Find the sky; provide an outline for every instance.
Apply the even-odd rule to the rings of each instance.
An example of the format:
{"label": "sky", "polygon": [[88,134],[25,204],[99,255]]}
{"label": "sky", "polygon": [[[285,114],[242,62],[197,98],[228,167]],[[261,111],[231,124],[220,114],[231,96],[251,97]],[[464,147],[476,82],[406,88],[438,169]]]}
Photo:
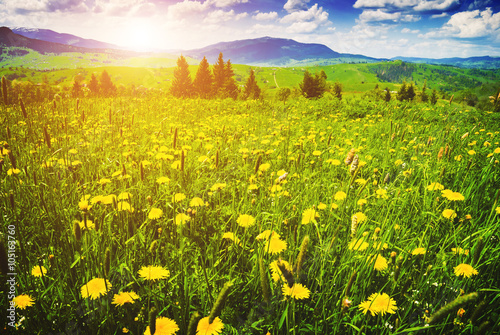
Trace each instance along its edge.
{"label": "sky", "polygon": [[322,43],[336,52],[358,54],[379,58],[390,58],[399,56],[434,58],[485,56],[500,56],[500,0],[284,0],[280,1],[262,0],[34,0],[0,0],[0,25],[11,27],[43,28],[142,50],[156,49],[169,50],[186,50],[204,47],[214,43],[267,36],[292,39],[305,43]]}

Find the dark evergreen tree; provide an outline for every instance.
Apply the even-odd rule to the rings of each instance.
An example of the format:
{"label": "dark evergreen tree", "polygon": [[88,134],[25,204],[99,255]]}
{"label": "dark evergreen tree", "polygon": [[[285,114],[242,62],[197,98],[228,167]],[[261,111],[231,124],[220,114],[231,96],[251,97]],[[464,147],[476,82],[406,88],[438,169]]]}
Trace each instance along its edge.
{"label": "dark evergreen tree", "polygon": [[100,77],[100,84],[99,86],[101,95],[106,96],[111,96],[115,94],[116,92],[116,87],[111,80],[110,76],[109,75],[106,70],[103,70]]}
{"label": "dark evergreen tree", "polygon": [[175,97],[184,98],[192,96],[193,92],[193,84],[189,70],[189,66],[184,56],[181,55],[177,61],[177,66],[174,70],[174,77],[170,91]]}
{"label": "dark evergreen tree", "polygon": [[213,91],[213,77],[209,67],[209,64],[205,56],[200,63],[193,83],[194,87],[194,90],[199,97],[204,98],[209,98]]}
{"label": "dark evergreen tree", "polygon": [[75,79],[73,83],[71,94],[73,98],[76,98],[81,97],[82,93],[82,87],[81,83],[77,80]]}
{"label": "dark evergreen tree", "polygon": [[437,103],[438,99],[437,93],[435,89],[433,89],[430,99],[431,104],[435,105]]}
{"label": "dark evergreen tree", "polygon": [[246,82],[244,89],[244,97],[246,98],[255,99],[259,99],[261,92],[261,90],[257,84],[255,77],[255,74],[253,69],[250,70],[250,75]]}
{"label": "dark evergreen tree", "polygon": [[421,101],[423,102],[427,102],[428,100],[428,96],[426,92],[426,82],[425,80],[422,88],[421,96],[419,97],[421,97]]}
{"label": "dark evergreen tree", "polygon": [[391,99],[391,95],[390,91],[388,87],[386,87],[385,92],[384,100],[387,102],[389,102]]}
{"label": "dark evergreen tree", "polygon": [[403,83],[400,88],[400,89],[397,94],[397,98],[399,101],[403,101],[406,100],[407,92],[407,86],[406,82],[403,82]]}
{"label": "dark evergreen tree", "polygon": [[93,74],[92,73],[91,78],[88,87],[91,93],[91,95],[93,95],[95,96],[99,94],[99,84],[97,79],[95,75]]}
{"label": "dark evergreen tree", "polygon": [[223,94],[224,97],[229,97],[235,99],[238,97],[239,92],[238,87],[234,78],[234,71],[233,71],[231,62],[228,60],[224,68],[225,72],[225,80],[223,88],[224,93]]}
{"label": "dark evergreen tree", "polygon": [[288,99],[291,94],[291,92],[290,88],[286,88],[288,87],[284,88],[279,88],[279,89],[276,95],[277,95],[278,100],[281,101],[285,104],[287,99]]}
{"label": "dark evergreen tree", "polygon": [[415,90],[413,84],[410,84],[407,89],[405,99],[403,100],[412,101],[415,97],[416,95]]}
{"label": "dark evergreen tree", "polygon": [[217,63],[213,65],[213,85],[214,95],[218,95],[219,93],[224,87],[226,80],[226,74],[225,65],[222,52],[221,51],[218,57]]}

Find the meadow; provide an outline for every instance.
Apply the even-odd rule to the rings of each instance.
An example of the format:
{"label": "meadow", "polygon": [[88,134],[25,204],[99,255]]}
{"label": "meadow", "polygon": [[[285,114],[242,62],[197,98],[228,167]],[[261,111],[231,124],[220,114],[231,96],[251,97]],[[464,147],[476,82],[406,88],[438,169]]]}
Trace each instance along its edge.
{"label": "meadow", "polygon": [[[317,100],[298,98],[285,103],[267,99],[255,101],[176,99],[158,93],[144,98],[127,97],[74,99],[61,97],[42,103],[0,106],[0,236],[9,262],[1,254],[2,278],[0,297],[2,328],[20,334],[479,334],[494,334],[500,327],[500,249],[498,228],[500,221],[500,116],[440,100],[437,105],[333,98],[329,95]],[[9,278],[15,278],[15,324],[10,325],[9,298]]]}

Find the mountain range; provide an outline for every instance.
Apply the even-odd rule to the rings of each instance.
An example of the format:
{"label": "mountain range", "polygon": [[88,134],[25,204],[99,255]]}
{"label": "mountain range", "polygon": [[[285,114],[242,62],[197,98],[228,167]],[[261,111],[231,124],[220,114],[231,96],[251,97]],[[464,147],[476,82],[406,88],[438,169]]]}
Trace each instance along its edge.
{"label": "mountain range", "polygon": [[[500,57],[485,56],[481,57],[432,59],[428,58],[396,57],[389,59],[383,59],[353,54],[339,53],[322,44],[307,44],[288,39],[268,37],[240,40],[229,42],[223,42],[207,46],[203,48],[190,50],[177,50],[174,54],[187,56],[200,60],[205,56],[210,63],[215,63],[220,52],[222,52],[225,59],[230,59],[233,64],[243,64],[257,66],[270,66],[327,65],[341,63],[369,63],[394,60],[401,60],[406,62],[434,64],[471,68],[500,69]],[[47,29],[25,28],[18,28],[10,29],[6,27],[0,27],[0,44],[9,47],[18,47],[31,49],[41,53],[61,53],[66,52],[91,53],[111,53],[124,55],[128,53],[145,56],[153,54],[145,53],[131,52],[120,46],[90,39],[86,39],[70,34],[63,34]]]}

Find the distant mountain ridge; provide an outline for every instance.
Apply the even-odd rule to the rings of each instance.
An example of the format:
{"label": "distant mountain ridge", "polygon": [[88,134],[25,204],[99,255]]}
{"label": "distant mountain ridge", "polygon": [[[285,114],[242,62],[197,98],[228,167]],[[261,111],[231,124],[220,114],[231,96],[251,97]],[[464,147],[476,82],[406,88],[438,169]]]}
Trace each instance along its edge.
{"label": "distant mountain ridge", "polygon": [[475,68],[492,69],[496,69],[500,68],[500,57],[482,56],[478,56],[474,57],[462,58],[457,57],[436,59],[430,58],[406,57],[394,57],[390,60],[401,60],[406,62],[419,63],[431,64],[436,65],[448,65],[460,67],[465,68]]}
{"label": "distant mountain ridge", "polygon": [[28,38],[40,40],[68,45],[93,49],[123,49],[116,45],[95,40],[82,38],[71,34],[63,33],[59,33],[52,30],[46,29],[17,27],[12,29],[12,32]]}

